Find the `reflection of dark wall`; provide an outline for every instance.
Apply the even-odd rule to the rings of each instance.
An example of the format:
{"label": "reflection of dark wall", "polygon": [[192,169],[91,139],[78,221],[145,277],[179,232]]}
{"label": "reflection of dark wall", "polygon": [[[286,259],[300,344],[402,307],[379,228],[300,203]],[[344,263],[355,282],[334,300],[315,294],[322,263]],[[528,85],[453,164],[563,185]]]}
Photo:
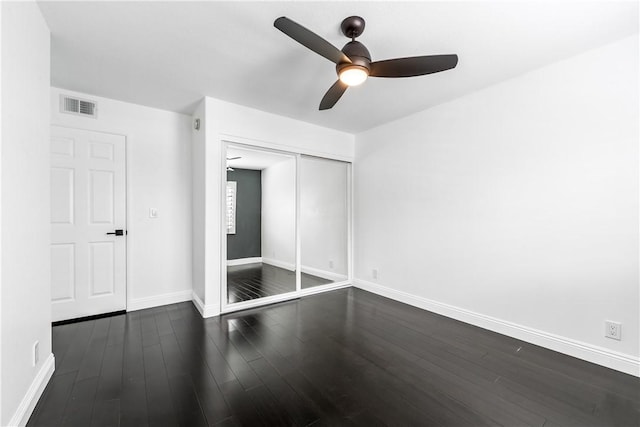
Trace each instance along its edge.
{"label": "reflection of dark wall", "polygon": [[236,216],[236,234],[227,234],[227,260],[261,256],[261,170],[250,170],[233,168],[236,170],[227,172],[227,181],[237,181]]}

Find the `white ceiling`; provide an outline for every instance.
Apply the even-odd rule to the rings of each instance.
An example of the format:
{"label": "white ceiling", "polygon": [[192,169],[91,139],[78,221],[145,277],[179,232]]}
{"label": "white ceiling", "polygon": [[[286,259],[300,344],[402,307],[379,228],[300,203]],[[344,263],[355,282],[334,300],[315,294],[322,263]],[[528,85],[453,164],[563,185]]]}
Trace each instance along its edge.
{"label": "white ceiling", "polygon": [[[350,132],[358,132],[430,107],[590,49],[638,32],[638,2],[581,2],[557,1],[384,2],[40,2],[40,8],[52,32],[51,77],[54,86],[178,112],[190,113],[204,95],[309,122]],[[349,89],[332,110],[318,111],[320,99],[336,79],[334,64],[294,42],[272,26],[278,16],[286,16],[314,31],[340,48],[348,41],[339,31],[340,22],[349,15],[360,15],[366,19],[366,30],[358,40],[365,44],[375,60],[407,56],[457,53],[460,59],[456,69],[437,74],[403,79],[371,78],[361,86]]]}

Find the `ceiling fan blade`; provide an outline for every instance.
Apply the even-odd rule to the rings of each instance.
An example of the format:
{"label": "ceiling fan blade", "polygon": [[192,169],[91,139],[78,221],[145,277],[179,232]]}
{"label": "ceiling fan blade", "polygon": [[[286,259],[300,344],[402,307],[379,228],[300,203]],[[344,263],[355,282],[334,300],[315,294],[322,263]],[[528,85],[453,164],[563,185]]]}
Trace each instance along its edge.
{"label": "ceiling fan blade", "polygon": [[350,63],[352,62],[344,53],[324,39],[313,32],[286,17],[279,17],[274,22],[275,27],[290,37],[311,50],[337,64],[342,63]]}
{"label": "ceiling fan blade", "polygon": [[439,72],[454,68],[458,62],[458,57],[454,54],[449,55],[439,55],[423,56],[400,58],[373,62],[370,64],[371,70],[369,75],[375,77],[408,77],[417,76]]}
{"label": "ceiling fan blade", "polygon": [[346,90],[348,86],[340,80],[337,80],[329,89],[325,94],[320,103],[319,110],[324,110],[332,108],[340,98]]}

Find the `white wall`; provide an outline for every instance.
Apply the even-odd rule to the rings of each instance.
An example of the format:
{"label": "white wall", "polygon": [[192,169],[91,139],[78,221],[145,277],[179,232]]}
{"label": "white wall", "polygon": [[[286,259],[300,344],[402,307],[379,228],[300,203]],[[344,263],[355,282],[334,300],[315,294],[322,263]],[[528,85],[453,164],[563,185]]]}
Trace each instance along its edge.
{"label": "white wall", "polygon": [[[192,299],[192,265],[191,150],[191,120],[189,116],[62,89],[51,88],[51,111],[53,124],[70,127],[125,135],[127,146],[127,252],[127,306],[129,310],[138,309]],[[97,119],[89,118],[59,112],[59,96],[62,93],[96,101],[98,105]],[[149,218],[149,208],[158,208],[158,217],[154,219]]]}
{"label": "white wall", "polygon": [[[1,335],[0,368],[1,407],[0,424],[4,426],[25,423],[54,368],[51,346],[50,272],[49,137],[49,58],[50,36],[48,28],[35,2],[1,2],[2,61],[1,89],[2,115],[1,145],[2,149],[1,170],[1,304],[0,311]],[[33,367],[33,344],[39,342],[39,362]]]}
{"label": "white wall", "polygon": [[2,157],[2,145],[3,140],[2,136],[3,122],[3,115],[2,104],[4,103],[3,92],[3,86],[4,84],[2,79],[3,75],[2,66],[3,38],[4,32],[2,31],[3,27],[2,23],[3,15],[3,7],[0,3],[0,422],[3,422],[3,416],[2,381],[2,349],[3,345],[2,316],[3,311],[2,308],[3,303],[2,294],[2,246],[1,242],[2,238]]}
{"label": "white wall", "polygon": [[193,115],[193,121],[199,118],[200,124],[199,131],[192,127],[192,159],[191,164],[192,172],[191,176],[192,196],[192,275],[194,299],[198,300],[201,306],[205,299],[205,238],[207,222],[205,219],[205,191],[207,182],[205,165],[206,139],[205,102],[203,98]]}
{"label": "white wall", "polygon": [[262,246],[262,256],[263,262],[295,271],[296,259],[296,159],[292,156],[291,158],[272,165],[262,170],[262,214],[261,218]]}
{"label": "white wall", "polygon": [[[638,39],[636,35],[403,119],[357,135],[355,181],[355,273],[358,285],[429,309],[638,375],[639,336],[638,235]],[[623,322],[623,341],[603,338],[605,319]],[[379,269],[379,280],[372,279],[373,268]]]}
{"label": "white wall", "polygon": [[[194,254],[194,258],[202,256],[205,260],[204,284],[205,292],[204,307],[199,307],[205,316],[215,315],[220,312],[221,289],[220,284],[222,277],[221,259],[225,258],[223,243],[226,234],[222,232],[222,187],[224,182],[222,148],[223,141],[243,143],[301,153],[352,160],[354,147],[354,135],[322,127],[208,97],[204,99],[205,107],[206,149],[202,151],[205,158],[205,171],[193,170],[194,188],[198,185],[204,185],[204,201],[196,200],[196,204],[203,203],[205,223],[202,227],[194,228],[194,234],[203,233],[205,238],[203,254]],[[194,194],[199,199],[203,194]],[[194,283],[194,288],[202,285]]]}
{"label": "white wall", "polygon": [[301,270],[305,272],[334,280],[346,280],[348,273],[348,181],[348,167],[347,163],[305,156],[300,159],[300,212],[301,254]]}

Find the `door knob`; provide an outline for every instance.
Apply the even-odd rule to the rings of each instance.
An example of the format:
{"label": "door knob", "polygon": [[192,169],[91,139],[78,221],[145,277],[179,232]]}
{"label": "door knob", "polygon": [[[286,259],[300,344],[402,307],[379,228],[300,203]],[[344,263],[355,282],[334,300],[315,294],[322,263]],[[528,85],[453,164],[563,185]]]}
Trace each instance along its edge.
{"label": "door knob", "polygon": [[124,233],[122,229],[117,229],[113,232],[108,232],[105,234],[110,235],[120,236],[124,235]]}

